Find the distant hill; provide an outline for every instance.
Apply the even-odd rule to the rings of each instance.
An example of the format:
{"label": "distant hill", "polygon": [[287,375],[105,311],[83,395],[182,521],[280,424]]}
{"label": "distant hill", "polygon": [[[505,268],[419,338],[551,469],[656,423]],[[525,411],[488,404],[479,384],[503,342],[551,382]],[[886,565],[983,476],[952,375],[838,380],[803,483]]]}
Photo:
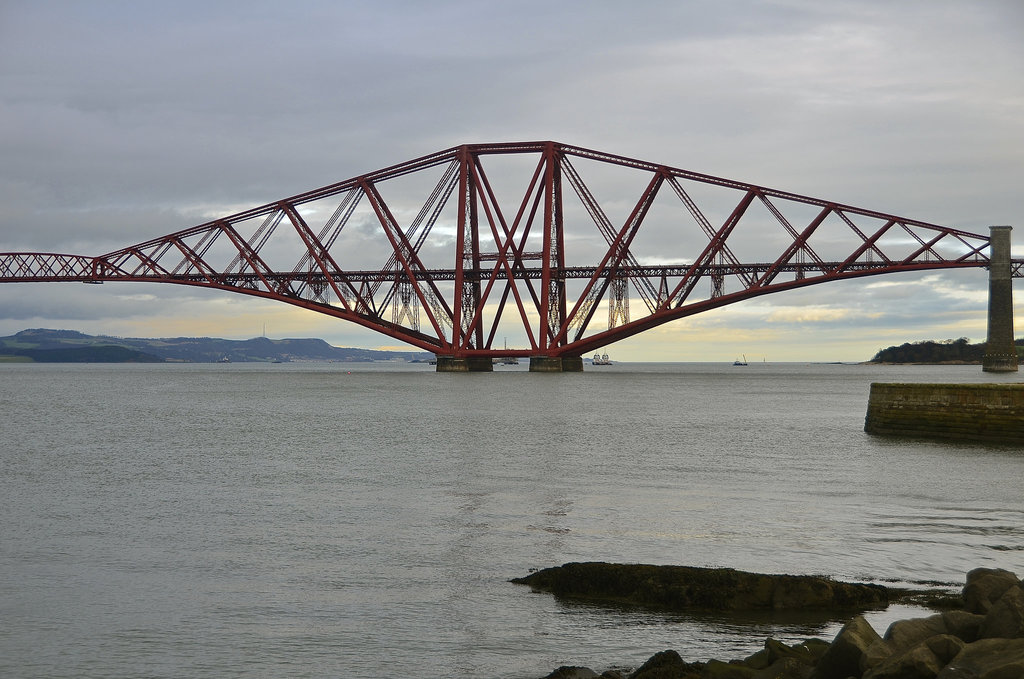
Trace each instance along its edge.
{"label": "distant hill", "polygon": [[90,336],[74,330],[29,329],[7,337],[0,337],[0,358],[46,362],[215,362],[227,360],[232,362],[317,361],[364,362],[383,360],[427,360],[433,358],[433,354],[413,350],[404,352],[335,347],[320,339],[286,339],[274,340],[262,337],[245,340],[230,340],[214,338],[125,338],[106,336]]}
{"label": "distant hill", "polygon": [[[871,359],[870,363],[910,363],[933,364],[982,364],[986,343],[970,344],[968,338],[960,338],[956,340],[950,339],[942,341],[927,340],[890,347],[881,350]],[[1019,356],[1024,348],[1024,339],[1015,340]]]}

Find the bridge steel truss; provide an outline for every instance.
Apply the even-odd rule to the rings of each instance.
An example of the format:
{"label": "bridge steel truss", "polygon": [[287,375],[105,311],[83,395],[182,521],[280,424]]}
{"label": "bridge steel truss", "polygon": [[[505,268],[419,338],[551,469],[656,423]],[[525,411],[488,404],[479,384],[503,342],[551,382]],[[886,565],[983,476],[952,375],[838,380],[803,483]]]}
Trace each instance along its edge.
{"label": "bridge steel truss", "polygon": [[[453,369],[488,369],[495,357],[529,357],[538,370],[580,369],[584,354],[665,323],[762,295],[822,283],[886,273],[988,266],[989,236],[555,142],[462,145],[97,256],[38,253],[0,253],[0,282],[107,281],[160,282],[212,288],[272,299],[347,320],[435,354]],[[622,203],[623,181],[602,179],[604,190],[613,185],[616,201],[600,203],[583,176],[602,168],[629,174],[632,199]],[[770,251],[744,263],[736,252],[749,240]],[[498,345],[510,332],[523,340],[515,349]],[[512,168],[489,166],[506,158],[520,159]],[[600,305],[607,304],[607,325],[596,320]],[[642,246],[647,229],[663,237]],[[1014,276],[1024,275],[1024,261],[1013,261]]]}

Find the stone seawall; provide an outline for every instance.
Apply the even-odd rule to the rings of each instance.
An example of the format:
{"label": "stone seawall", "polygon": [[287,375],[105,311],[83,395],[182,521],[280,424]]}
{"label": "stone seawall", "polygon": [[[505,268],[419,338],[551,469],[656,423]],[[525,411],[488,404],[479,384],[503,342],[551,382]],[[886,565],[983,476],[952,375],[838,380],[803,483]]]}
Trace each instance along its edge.
{"label": "stone seawall", "polygon": [[872,383],[864,431],[873,434],[1024,444],[1024,384],[956,384]]}

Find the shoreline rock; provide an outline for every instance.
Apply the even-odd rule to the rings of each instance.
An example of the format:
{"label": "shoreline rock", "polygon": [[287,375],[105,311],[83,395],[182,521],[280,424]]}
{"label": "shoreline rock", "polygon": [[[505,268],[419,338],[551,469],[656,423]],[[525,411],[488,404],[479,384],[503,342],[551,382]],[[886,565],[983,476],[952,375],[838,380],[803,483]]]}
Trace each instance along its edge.
{"label": "shoreline rock", "polygon": [[512,579],[513,583],[528,585],[535,590],[550,592],[556,596],[589,601],[636,605],[664,610],[702,609],[735,611],[764,609],[777,610],[864,610],[883,608],[905,594],[905,590],[898,590],[875,584],[846,583],[819,576],[769,575],[722,568],[586,562],[566,564],[537,571],[525,577]]}
{"label": "shoreline rock", "polygon": [[[585,667],[561,667],[543,679],[1005,679],[1024,678],[1024,584],[1014,573],[1000,569],[979,568],[968,572],[962,592],[961,607],[926,617],[896,621],[880,636],[859,613],[845,625],[831,642],[813,638],[792,646],[768,638],[762,651],[740,660],[687,663],[673,650],[660,651],[635,671],[609,670],[601,674]],[[547,569],[513,581],[552,591],[563,586],[557,574],[576,571],[568,563],[560,569]],[[727,591],[711,598],[729,603],[744,600]],[[728,572],[729,576],[718,580],[727,589],[734,580],[732,569],[696,569]],[[794,576],[765,576],[783,582]],[[602,581],[599,590],[608,589],[608,581]],[[582,589],[590,599],[592,587]],[[647,567],[639,567],[638,572],[648,574]],[[568,591],[575,592],[580,588],[573,586]]]}

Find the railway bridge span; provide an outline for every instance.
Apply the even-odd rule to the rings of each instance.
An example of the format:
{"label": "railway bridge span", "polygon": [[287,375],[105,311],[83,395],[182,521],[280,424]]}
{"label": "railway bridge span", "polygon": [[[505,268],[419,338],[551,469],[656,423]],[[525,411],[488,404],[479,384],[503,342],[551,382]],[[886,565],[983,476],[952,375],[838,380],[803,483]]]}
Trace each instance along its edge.
{"label": "railway bridge span", "polygon": [[[545,141],[457,146],[100,255],[21,252],[0,253],[0,282],[155,282],[204,287],[272,299],[355,323],[438,356],[438,371],[483,371],[503,357],[527,358],[534,371],[581,371],[582,357],[612,343],[675,320],[764,295],[814,285],[873,275],[958,268],[990,268],[992,236],[560,143]],[[1007,277],[1024,277],[1024,260],[1010,258],[1005,252]]]}

